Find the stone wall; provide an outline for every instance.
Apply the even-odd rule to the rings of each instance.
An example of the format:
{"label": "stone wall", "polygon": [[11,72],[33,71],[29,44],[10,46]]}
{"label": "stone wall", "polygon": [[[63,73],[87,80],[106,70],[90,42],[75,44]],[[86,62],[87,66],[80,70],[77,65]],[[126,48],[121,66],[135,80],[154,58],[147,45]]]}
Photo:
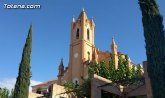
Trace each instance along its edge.
{"label": "stone wall", "polygon": [[64,90],[64,86],[56,85],[58,84],[53,84],[53,87],[52,98],[62,98],[60,97],[69,98],[73,98],[71,93],[66,93],[65,88]]}

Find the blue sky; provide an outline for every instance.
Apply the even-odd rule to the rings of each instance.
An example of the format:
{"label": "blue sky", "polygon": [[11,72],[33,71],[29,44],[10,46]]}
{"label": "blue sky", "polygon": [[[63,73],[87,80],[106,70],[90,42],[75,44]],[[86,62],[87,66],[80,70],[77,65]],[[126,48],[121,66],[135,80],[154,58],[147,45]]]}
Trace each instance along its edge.
{"label": "blue sky", "polygon": [[[70,36],[70,25],[73,14],[77,18],[84,7],[88,17],[90,18],[94,17],[95,25],[95,46],[101,50],[104,51],[110,50],[110,47],[112,36],[114,36],[119,49],[117,50],[125,53],[129,55],[132,60],[135,64],[142,63],[142,61],[146,60],[145,47],[141,17],[141,12],[137,0],[75,0],[1,0],[0,3],[0,58],[0,79],[7,78],[13,78],[17,77],[18,73],[18,67],[21,60],[22,52],[29,27],[30,23],[34,24],[33,25],[33,42],[31,62],[32,75],[32,79],[38,81],[46,81],[57,77],[58,70],[58,66],[61,58],[64,58],[64,63],[66,67],[68,64]],[[4,4],[39,4],[43,7],[40,9],[4,9]],[[157,0],[158,2],[161,14],[165,17],[165,0]]]}

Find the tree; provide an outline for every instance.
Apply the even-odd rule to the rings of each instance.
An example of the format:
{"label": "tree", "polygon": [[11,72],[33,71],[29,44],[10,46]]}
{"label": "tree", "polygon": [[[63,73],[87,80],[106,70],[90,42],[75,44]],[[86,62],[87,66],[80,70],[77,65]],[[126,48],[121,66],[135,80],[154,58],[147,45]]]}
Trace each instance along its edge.
{"label": "tree", "polygon": [[103,77],[108,79],[109,77],[109,72],[106,65],[105,61],[101,61],[99,67],[100,65],[99,71],[99,75]]}
{"label": "tree", "polygon": [[10,97],[8,98],[13,98],[14,96],[14,89],[11,89],[10,93]]}
{"label": "tree", "polygon": [[129,60],[128,55],[125,55],[124,66],[125,75],[125,79],[130,79],[131,75],[131,72],[129,67],[129,63],[128,58]]}
{"label": "tree", "polygon": [[122,56],[117,57],[119,58],[118,61],[118,68],[117,73],[118,81],[120,81],[125,79],[125,70],[122,58],[120,57]]}
{"label": "tree", "polygon": [[[91,78],[91,75],[96,74],[99,75],[100,73],[99,73],[99,70],[100,70],[100,64],[96,63],[96,61],[93,63],[93,65],[88,66],[88,77]],[[95,65],[93,66],[93,65]]]}
{"label": "tree", "polygon": [[129,67],[129,63],[127,54],[126,56],[125,54],[125,58],[123,58],[120,56],[118,56],[118,69],[116,75],[117,73],[117,81],[115,82],[119,82],[121,85],[126,86],[130,83],[129,79],[131,79],[131,73],[132,75],[131,70]]}
{"label": "tree", "polygon": [[26,41],[26,42],[24,46],[22,57],[22,59],[19,67],[19,71],[15,86],[14,91],[14,93],[13,98],[28,98],[29,91],[30,79],[31,75],[30,68],[30,59],[32,44],[32,26],[31,24],[29,31]]}
{"label": "tree", "polygon": [[145,41],[146,45],[146,51],[147,59],[148,69],[147,69],[149,77],[151,81],[152,90],[153,94],[153,98],[165,98],[165,93],[164,95],[165,89],[165,82],[164,84],[165,78],[165,72],[164,74],[165,66],[165,33],[163,29],[164,29],[163,22],[163,18],[160,14],[156,0],[139,0],[139,4],[142,14],[142,20],[144,32]]}
{"label": "tree", "polygon": [[6,88],[0,88],[0,98],[12,98],[13,96],[12,97],[13,93],[13,90],[14,89],[10,90]]}
{"label": "tree", "polygon": [[110,54],[109,67],[109,79],[113,81],[116,81],[117,77],[116,79],[116,74],[114,62],[114,55],[112,54]]}
{"label": "tree", "polygon": [[9,95],[9,90],[6,88],[0,88],[0,98],[7,98],[11,95]]}
{"label": "tree", "polygon": [[139,77],[140,77],[142,72],[142,68],[140,64],[137,65],[136,76]]}
{"label": "tree", "polygon": [[137,65],[132,65],[131,74],[131,78],[135,78],[136,76],[136,68],[135,70],[136,66]]}
{"label": "tree", "polygon": [[110,54],[109,65],[107,66],[105,62],[106,61],[100,61],[100,63],[96,63],[95,61],[94,65],[90,66],[89,65],[88,72],[90,77],[92,74],[96,74],[107,79],[112,80],[112,81],[124,86],[127,86],[133,82],[129,81],[129,80],[134,78],[141,77],[141,73],[142,69],[140,65],[139,66],[135,65],[134,64],[131,70],[129,67],[129,62],[128,57],[126,54],[124,59],[120,56],[118,56],[118,68],[119,69],[115,70],[114,59],[114,55],[112,54]]}

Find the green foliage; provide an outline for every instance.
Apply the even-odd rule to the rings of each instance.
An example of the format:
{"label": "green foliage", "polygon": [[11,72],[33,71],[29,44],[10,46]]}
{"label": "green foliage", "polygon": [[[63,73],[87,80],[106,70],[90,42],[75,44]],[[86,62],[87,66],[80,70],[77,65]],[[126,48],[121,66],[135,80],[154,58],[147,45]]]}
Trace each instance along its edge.
{"label": "green foliage", "polygon": [[22,59],[19,67],[19,71],[15,86],[13,97],[14,98],[28,98],[29,91],[30,79],[31,75],[30,68],[30,57],[31,53],[32,41],[32,26],[30,26],[29,32],[27,37],[25,45],[23,50]]}
{"label": "green foliage", "polygon": [[121,57],[122,56],[119,56],[118,60],[118,64],[117,75],[117,79],[118,77],[117,81],[120,81],[125,79],[125,74],[126,76],[125,71],[125,66],[123,61]]}
{"label": "green foliage", "polygon": [[71,82],[68,82],[63,85],[66,91],[71,91],[75,88],[75,84]]}
{"label": "green foliage", "polygon": [[63,85],[67,93],[75,93],[78,98],[82,98],[87,97],[85,98],[90,98],[91,94],[90,96],[91,92],[90,94],[91,86],[90,80],[91,82],[90,78],[86,79],[82,78],[82,84],[77,86],[78,85],[71,82],[68,82]]}
{"label": "green foliage", "polygon": [[131,73],[132,75],[131,70],[129,67],[129,63],[128,58],[129,60],[128,55],[125,55],[124,68],[125,74],[125,78],[126,80],[131,78]]}
{"label": "green foliage", "polygon": [[109,69],[108,67],[109,71],[109,78],[107,79],[111,79],[113,81],[118,81],[116,80],[117,78],[114,62],[114,57],[111,53],[110,55],[109,66],[108,65]]}
{"label": "green foliage", "polygon": [[142,70],[142,68],[140,64],[137,65],[136,76],[139,77],[140,77],[142,72],[141,68]]}
{"label": "green foliage", "polygon": [[[141,71],[142,69],[140,65],[137,66],[135,65],[134,64],[132,69],[129,68],[129,64],[128,57],[129,56],[125,55],[125,59],[120,56],[118,56],[118,68],[119,69],[115,70],[114,60],[114,56],[115,55],[111,54],[110,55],[109,65],[107,66],[105,62],[106,61],[102,61],[99,63],[95,63],[95,65],[91,66],[89,66],[89,71],[90,75],[92,74],[96,74],[110,80],[112,80],[112,81],[124,86],[128,86],[128,85],[133,83],[129,80],[137,77],[139,77],[141,76]],[[135,69],[135,67],[136,67],[138,69]],[[134,80],[133,82],[135,82]]]}
{"label": "green foliage", "polygon": [[13,88],[10,92],[10,90],[6,88],[0,88],[0,98],[12,98],[13,94]]}
{"label": "green foliage", "polygon": [[160,14],[158,7],[157,3],[156,5],[156,0],[139,0],[139,4],[142,14],[142,20],[143,24],[144,34],[145,39],[146,47],[147,63],[148,67],[147,69],[149,77],[151,81],[152,90],[153,94],[153,98],[165,98],[165,93],[164,95],[165,89],[165,82],[164,84],[165,78],[165,72],[164,74],[165,66],[165,35],[163,23],[163,18]]}
{"label": "green foliage", "polygon": [[82,98],[86,97],[87,98],[92,98],[90,97],[91,95],[91,79],[90,78],[86,79],[82,78],[82,83],[79,87],[79,89],[78,94],[79,92],[78,98]]}
{"label": "green foliage", "polygon": [[99,67],[100,67],[99,70],[99,75],[106,78],[109,78],[109,72],[106,66],[106,65],[105,61],[101,61],[103,62],[100,62]]}
{"label": "green foliage", "polygon": [[133,65],[131,70],[132,74],[131,72],[131,78],[135,78],[136,76],[136,71],[135,66],[137,65]]}

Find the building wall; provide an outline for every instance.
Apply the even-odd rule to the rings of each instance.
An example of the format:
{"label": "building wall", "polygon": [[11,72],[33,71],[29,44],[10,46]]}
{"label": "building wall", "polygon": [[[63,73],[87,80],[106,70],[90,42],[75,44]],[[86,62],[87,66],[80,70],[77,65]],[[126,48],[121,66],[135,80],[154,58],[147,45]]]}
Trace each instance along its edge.
{"label": "building wall", "polygon": [[[141,96],[145,96],[146,94],[146,85],[142,85],[142,86],[135,88],[137,89],[132,89],[131,92],[128,93],[127,96],[128,97]],[[129,88],[131,88],[130,86]]]}
{"label": "building wall", "polygon": [[67,98],[71,98],[73,97],[69,94],[67,94],[63,86],[62,86],[55,84],[53,86],[52,98],[61,98],[62,97]]}
{"label": "building wall", "polygon": [[113,86],[109,86],[101,87],[99,87],[108,83],[112,83],[113,82],[104,78],[94,74],[91,81],[91,98],[101,98],[101,90],[105,90],[112,93],[117,95],[122,96],[122,94],[118,88]]}

